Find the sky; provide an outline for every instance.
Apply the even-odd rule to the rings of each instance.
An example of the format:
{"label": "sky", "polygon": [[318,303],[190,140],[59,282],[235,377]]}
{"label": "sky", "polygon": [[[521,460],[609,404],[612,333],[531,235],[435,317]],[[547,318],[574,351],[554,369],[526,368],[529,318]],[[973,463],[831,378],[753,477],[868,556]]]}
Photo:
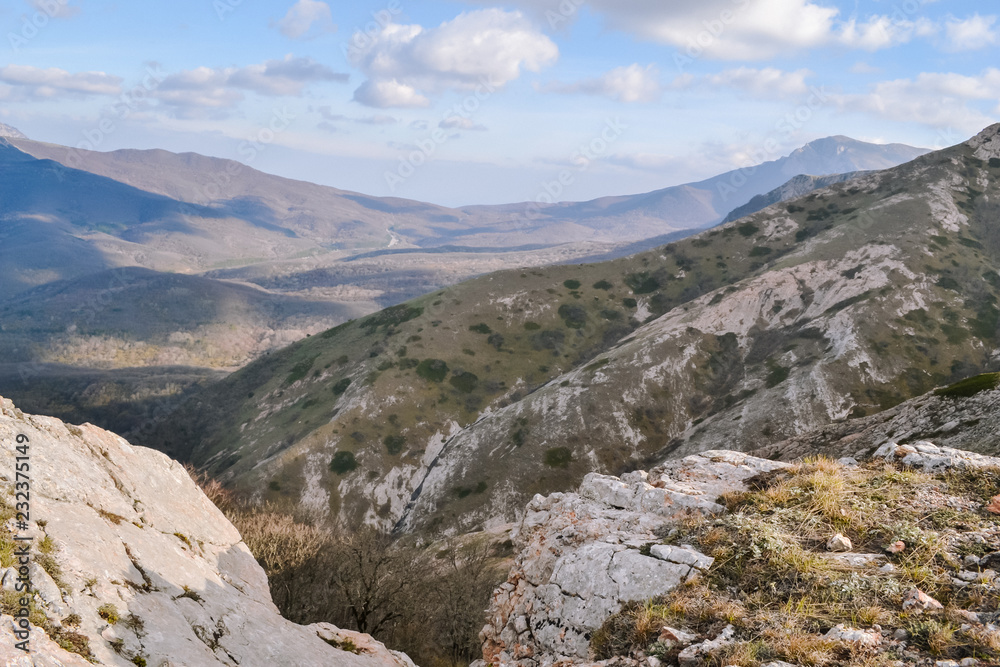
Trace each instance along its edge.
{"label": "sky", "polygon": [[840,134],[867,141],[938,148],[959,143],[1000,119],[1000,31],[996,4],[961,0],[440,0],[170,0],[0,0],[0,120],[38,140],[97,151],[131,148],[189,151],[236,160],[266,172],[379,196],[396,196],[452,206],[633,194],[688,182],[780,157],[814,139]]}

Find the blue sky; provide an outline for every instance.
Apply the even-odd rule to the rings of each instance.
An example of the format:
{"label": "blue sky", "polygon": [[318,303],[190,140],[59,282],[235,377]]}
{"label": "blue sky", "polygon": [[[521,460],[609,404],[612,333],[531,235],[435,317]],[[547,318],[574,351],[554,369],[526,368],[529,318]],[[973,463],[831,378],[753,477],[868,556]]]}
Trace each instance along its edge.
{"label": "blue sky", "polygon": [[1000,118],[1000,25],[990,3],[955,0],[518,0],[511,2],[465,1],[175,0],[4,0],[0,5],[0,119],[40,141],[92,149],[151,148],[195,152],[239,160],[263,171],[377,195],[392,195],[451,205],[537,200],[569,165],[575,174],[557,198],[573,200],[646,191],[695,180],[786,154],[812,139],[839,134],[870,141],[937,147],[958,143]]}

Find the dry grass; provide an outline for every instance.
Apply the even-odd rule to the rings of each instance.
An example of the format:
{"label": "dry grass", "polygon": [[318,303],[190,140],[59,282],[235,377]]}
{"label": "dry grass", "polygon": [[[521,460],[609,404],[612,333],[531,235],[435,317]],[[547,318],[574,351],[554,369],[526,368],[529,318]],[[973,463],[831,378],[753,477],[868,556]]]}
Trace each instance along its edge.
{"label": "dry grass", "polygon": [[[753,667],[774,660],[819,667],[838,665],[883,665],[901,657],[890,652],[873,653],[822,637],[832,626],[907,628],[913,645],[932,657],[1000,659],[999,641],[982,632],[961,631],[961,623],[944,618],[948,610],[994,611],[1000,601],[996,588],[983,585],[957,586],[951,578],[958,564],[954,556],[955,522],[971,526],[998,520],[990,515],[930,509],[920,499],[945,492],[976,499],[1000,486],[1000,480],[980,471],[956,471],[938,477],[882,463],[848,467],[824,458],[809,459],[787,471],[762,475],[749,481],[747,491],[729,494],[721,499],[730,512],[714,518],[688,519],[669,537],[672,543],[689,543],[717,560],[702,580],[644,605],[628,605],[594,635],[592,646],[597,657],[604,658],[647,650],[662,625],[688,628],[709,639],[728,623],[737,627],[737,641],[714,655],[711,664]],[[826,540],[837,531],[849,536],[856,552],[882,554],[896,567],[890,572],[874,566],[850,566],[833,558],[825,550]],[[901,612],[902,597],[915,586],[946,604],[946,612],[918,617]],[[883,548],[899,539],[907,545],[901,554],[885,554]]]}

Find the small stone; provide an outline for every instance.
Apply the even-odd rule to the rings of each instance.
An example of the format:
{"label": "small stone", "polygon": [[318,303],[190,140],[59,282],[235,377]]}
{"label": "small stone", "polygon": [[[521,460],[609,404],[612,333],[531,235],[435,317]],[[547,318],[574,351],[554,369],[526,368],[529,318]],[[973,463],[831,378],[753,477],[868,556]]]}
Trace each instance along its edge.
{"label": "small stone", "polygon": [[828,551],[837,552],[845,552],[850,551],[853,547],[851,540],[838,532],[828,540],[826,547]]}
{"label": "small stone", "polygon": [[661,667],[662,661],[658,658],[654,656],[648,656],[645,661],[648,667]]}
{"label": "small stone", "polygon": [[914,588],[905,596],[901,608],[905,611],[912,611],[919,613],[924,611],[942,609],[943,605],[938,601],[918,589]]}
{"label": "small stone", "polygon": [[887,563],[878,569],[879,571],[885,573],[890,573],[895,572],[896,568],[892,563]]}
{"label": "small stone", "polygon": [[959,663],[953,660],[939,660],[935,662],[935,667],[960,667]]}
{"label": "small stone", "polygon": [[828,639],[856,643],[863,646],[873,646],[878,644],[881,638],[879,632],[861,630],[849,627],[842,624],[838,624],[827,632],[825,636]]}
{"label": "small stone", "polygon": [[901,552],[905,550],[906,546],[905,542],[899,540],[885,547],[885,551],[891,554],[896,554]]}
{"label": "small stone", "polygon": [[951,612],[952,615],[969,623],[974,624],[978,624],[981,622],[977,613],[966,610],[958,609]]}
{"label": "small stone", "polygon": [[976,658],[970,657],[962,659],[959,663],[961,667],[974,667],[980,663]]}
{"label": "small stone", "polygon": [[964,565],[968,568],[978,567],[980,560],[976,555],[969,554],[964,557],[963,561]]}
{"label": "small stone", "polygon": [[697,635],[678,629],[667,626],[662,628],[658,637],[658,641],[672,645],[685,645],[690,644],[697,639]]}
{"label": "small stone", "polygon": [[898,628],[900,629],[895,630],[892,636],[894,640],[899,641],[904,641],[908,639],[909,635],[908,631],[902,628]]}
{"label": "small stone", "polygon": [[995,514],[1000,514],[1000,494],[992,498],[990,502],[985,508],[988,512]]}

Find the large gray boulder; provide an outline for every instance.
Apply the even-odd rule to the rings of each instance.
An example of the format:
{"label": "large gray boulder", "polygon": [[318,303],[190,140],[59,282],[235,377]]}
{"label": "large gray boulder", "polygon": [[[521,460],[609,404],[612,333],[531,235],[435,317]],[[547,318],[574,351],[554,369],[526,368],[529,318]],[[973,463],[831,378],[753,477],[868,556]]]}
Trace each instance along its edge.
{"label": "large gray boulder", "polygon": [[[0,525],[0,538],[14,535],[31,536],[36,561],[31,567],[34,601],[47,629],[31,626],[29,655],[17,648],[13,616],[0,616],[0,664],[85,666],[91,663],[59,645],[85,640],[99,664],[129,667],[142,663],[150,667],[230,665],[269,667],[413,667],[406,655],[391,652],[368,636],[345,632],[327,624],[300,626],[281,617],[271,599],[266,576],[235,529],[178,464],[160,452],[131,445],[118,436],[91,425],[71,426],[53,418],[26,415],[0,396],[0,497],[12,507],[18,435],[26,440],[30,469],[30,522],[20,527],[13,518]],[[0,578],[6,590],[11,574],[6,570]],[[358,653],[342,650],[334,645],[357,647]],[[40,553],[43,539],[50,559]]]}
{"label": "large gray boulder", "polygon": [[658,544],[674,523],[691,512],[711,514],[724,510],[717,500],[723,493],[743,489],[746,479],[790,465],[728,451],[710,451],[666,463],[648,473],[639,471],[617,478],[593,473],[586,476],[577,493],[558,493],[533,498],[513,537],[518,555],[508,580],[495,591],[482,635],[485,662],[503,666],[536,667],[567,661],[578,663],[588,660],[590,636],[626,602],[665,595],[692,576],[711,567],[713,559],[689,547]]}

